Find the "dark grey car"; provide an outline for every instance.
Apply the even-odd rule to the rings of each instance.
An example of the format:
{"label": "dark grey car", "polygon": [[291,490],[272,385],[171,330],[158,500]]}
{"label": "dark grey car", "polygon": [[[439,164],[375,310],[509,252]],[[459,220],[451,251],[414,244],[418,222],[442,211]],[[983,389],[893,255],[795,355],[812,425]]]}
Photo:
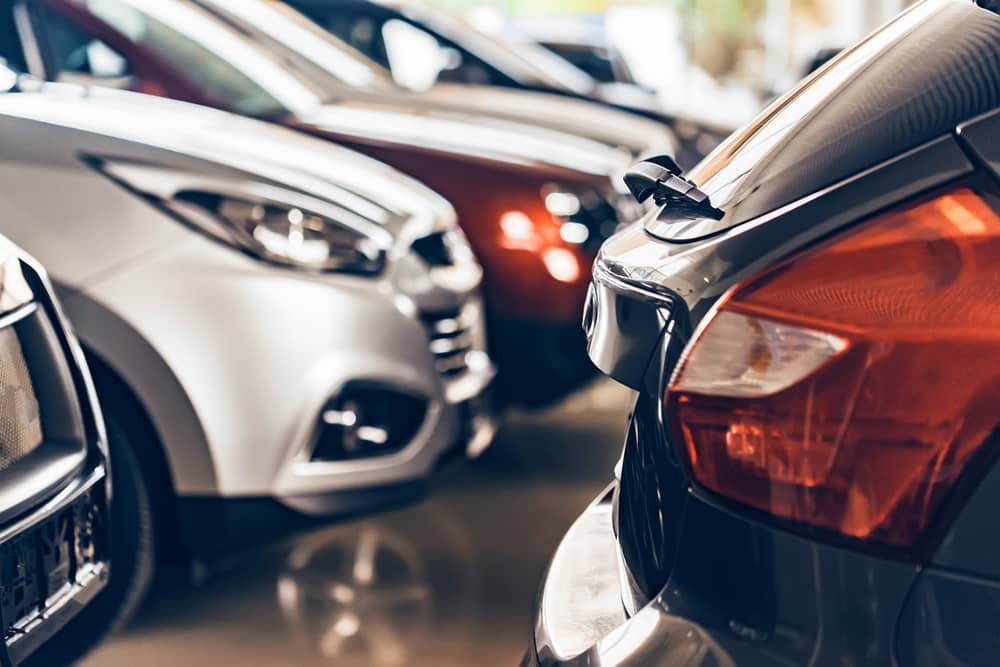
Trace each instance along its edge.
{"label": "dark grey car", "polygon": [[1000,660],[1000,534],[996,531],[1000,492],[1000,411],[1000,19],[995,1],[924,0],[777,102],[684,178],[667,158],[641,164],[629,173],[629,186],[638,198],[655,198],[661,209],[607,241],[597,262],[585,321],[592,359],[606,374],[639,391],[616,478],[566,535],[543,582],[528,664],[633,665],[996,665]]}
{"label": "dark grey car", "polygon": [[0,665],[62,665],[75,659],[100,638],[107,620],[103,601],[109,574],[108,497],[110,493],[108,451],[104,428],[81,349],[66,324],[44,271],[5,238],[0,236],[0,633]]}

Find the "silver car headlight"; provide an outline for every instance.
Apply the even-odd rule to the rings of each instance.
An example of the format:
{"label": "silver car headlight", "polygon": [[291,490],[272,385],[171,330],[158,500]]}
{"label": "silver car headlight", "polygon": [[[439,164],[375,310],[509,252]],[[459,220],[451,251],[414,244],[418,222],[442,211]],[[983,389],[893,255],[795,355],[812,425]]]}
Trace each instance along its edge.
{"label": "silver car headlight", "polygon": [[335,271],[372,275],[381,271],[393,242],[392,234],[374,220],[382,210],[367,200],[345,191],[338,192],[337,204],[295,190],[245,178],[207,175],[126,160],[89,158],[89,162],[108,177],[163,209],[184,224],[218,241],[266,262],[318,272]]}

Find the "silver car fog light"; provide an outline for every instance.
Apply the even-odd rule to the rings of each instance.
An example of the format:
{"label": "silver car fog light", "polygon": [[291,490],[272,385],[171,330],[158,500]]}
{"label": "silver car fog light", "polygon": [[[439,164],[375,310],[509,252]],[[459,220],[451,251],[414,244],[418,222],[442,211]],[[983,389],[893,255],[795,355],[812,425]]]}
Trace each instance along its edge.
{"label": "silver car fog light", "polygon": [[366,384],[354,384],[348,386],[325,406],[320,415],[311,456],[312,461],[336,461],[360,459],[388,455],[404,449],[416,436],[424,422],[429,407],[426,399],[391,388]]}

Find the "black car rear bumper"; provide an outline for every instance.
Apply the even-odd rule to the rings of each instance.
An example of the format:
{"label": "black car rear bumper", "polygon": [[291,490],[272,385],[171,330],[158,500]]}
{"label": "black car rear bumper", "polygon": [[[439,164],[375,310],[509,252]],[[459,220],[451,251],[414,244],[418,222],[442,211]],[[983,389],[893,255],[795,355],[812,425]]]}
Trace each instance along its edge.
{"label": "black car rear bumper", "polygon": [[611,525],[612,487],[608,487],[587,509],[573,525],[560,545],[546,575],[538,602],[533,642],[521,665],[529,667],[555,665],[598,665],[607,666],[661,664],[691,667],[728,665],[732,663],[726,652],[710,634],[696,623],[670,613],[656,600],[628,619],[623,604],[623,569],[618,565],[620,556]]}
{"label": "black car rear bumper", "polygon": [[668,585],[630,617],[623,611],[627,580],[611,521],[610,487],[584,512],[564,538],[545,577],[538,600],[533,641],[523,665],[682,665],[686,667],[723,667],[734,665],[850,664],[875,666],[896,663],[898,621],[920,570],[918,566],[827,544],[749,520],[691,492],[679,514],[681,539]]}

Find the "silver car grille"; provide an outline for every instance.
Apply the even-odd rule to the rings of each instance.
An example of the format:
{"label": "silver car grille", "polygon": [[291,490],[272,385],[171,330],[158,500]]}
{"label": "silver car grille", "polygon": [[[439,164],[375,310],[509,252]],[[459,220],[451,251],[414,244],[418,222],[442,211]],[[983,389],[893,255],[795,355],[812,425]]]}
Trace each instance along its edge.
{"label": "silver car grille", "polygon": [[14,327],[9,326],[0,330],[0,405],[0,471],[5,470],[26,457],[41,445],[43,437],[39,406],[23,351]]}
{"label": "silver car grille", "polygon": [[468,355],[475,347],[475,337],[472,329],[474,322],[469,321],[469,316],[458,310],[424,314],[423,319],[428,330],[430,350],[434,358],[437,371],[446,378],[452,378],[462,374],[468,370]]}

